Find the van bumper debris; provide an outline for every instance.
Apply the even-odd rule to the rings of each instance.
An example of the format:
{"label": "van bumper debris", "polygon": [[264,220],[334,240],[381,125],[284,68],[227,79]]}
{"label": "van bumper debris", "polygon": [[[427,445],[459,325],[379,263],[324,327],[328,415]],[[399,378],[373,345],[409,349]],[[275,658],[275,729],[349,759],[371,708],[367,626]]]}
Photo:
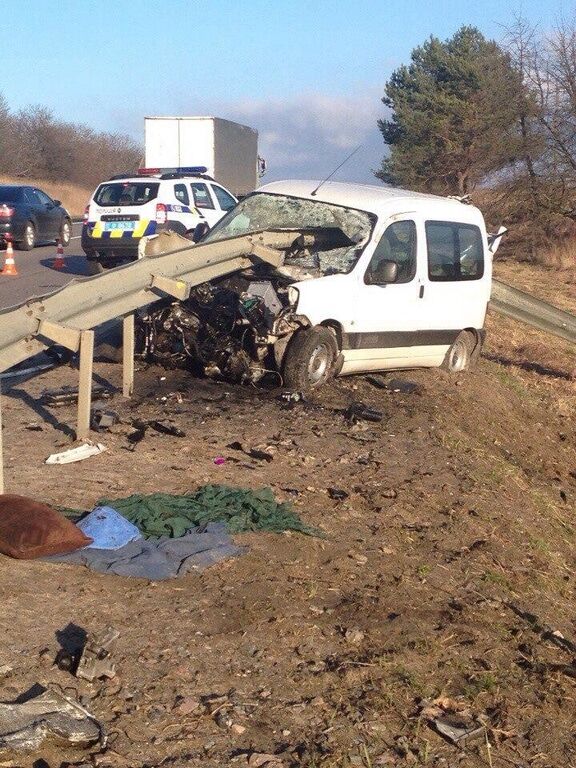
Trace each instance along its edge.
{"label": "van bumper debris", "polygon": [[40,747],[46,739],[51,738],[59,742],[67,742],[72,746],[86,747],[98,744],[104,746],[105,739],[102,727],[94,717],[78,703],[55,690],[49,689],[24,703],[0,704],[0,750],[34,751]]}

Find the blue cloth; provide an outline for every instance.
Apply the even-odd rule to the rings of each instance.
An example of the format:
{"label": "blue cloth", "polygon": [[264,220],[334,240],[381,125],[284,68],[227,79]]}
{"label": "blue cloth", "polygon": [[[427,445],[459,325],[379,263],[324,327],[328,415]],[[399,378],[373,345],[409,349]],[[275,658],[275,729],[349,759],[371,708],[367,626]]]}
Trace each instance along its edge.
{"label": "blue cloth", "polygon": [[97,507],[79,522],[77,526],[86,535],[93,539],[93,543],[85,548],[104,550],[118,550],[131,542],[142,538],[141,531],[112,507],[104,506]]}

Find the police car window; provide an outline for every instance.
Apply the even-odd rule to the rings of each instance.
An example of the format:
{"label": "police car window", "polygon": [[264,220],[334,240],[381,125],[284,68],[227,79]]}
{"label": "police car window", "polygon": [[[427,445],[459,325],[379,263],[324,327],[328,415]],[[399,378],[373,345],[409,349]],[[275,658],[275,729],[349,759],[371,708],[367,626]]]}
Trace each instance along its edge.
{"label": "police car window", "polygon": [[417,243],[416,226],[414,222],[409,220],[392,223],[387,228],[378,244],[365,274],[365,283],[376,285],[386,283],[384,279],[378,279],[385,262],[393,262],[397,264],[398,268],[396,283],[406,283],[413,280],[416,273]]}
{"label": "police car window", "polygon": [[158,183],[141,182],[114,182],[103,184],[97,191],[94,198],[95,203],[100,206],[129,205],[142,205],[153,200],[157,197],[159,185]]}
{"label": "police car window", "polygon": [[211,198],[206,184],[195,182],[191,182],[190,186],[191,186],[194,197],[196,207],[199,208],[210,209],[214,209],[214,205]]}
{"label": "police car window", "polygon": [[174,184],[174,193],[177,200],[184,205],[189,205],[190,200],[187,189],[185,184]]}
{"label": "police car window", "polygon": [[426,225],[426,235],[428,254],[428,272],[430,281],[446,282],[472,280],[480,279],[484,273],[484,252],[482,236],[479,228],[473,225],[444,222],[428,221]]}
{"label": "police car window", "polygon": [[212,189],[216,197],[221,209],[227,211],[232,209],[236,204],[236,200],[227,192],[221,187],[212,184]]}

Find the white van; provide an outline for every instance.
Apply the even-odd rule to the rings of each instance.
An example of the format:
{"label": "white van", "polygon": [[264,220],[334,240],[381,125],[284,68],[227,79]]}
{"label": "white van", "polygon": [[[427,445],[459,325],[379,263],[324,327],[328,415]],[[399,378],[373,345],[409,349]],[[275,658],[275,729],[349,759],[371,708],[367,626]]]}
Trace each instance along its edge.
{"label": "white van", "polygon": [[[214,317],[233,304],[229,294],[236,292],[238,308],[226,325],[228,358],[220,356],[216,368],[222,375],[245,366],[244,378],[257,379],[258,373],[275,365],[286,386],[299,391],[318,386],[334,375],[383,370],[441,366],[454,373],[468,369],[481,350],[485,315],[491,291],[492,253],[499,241],[490,244],[481,211],[461,201],[387,187],[307,181],[283,181],[265,185],[239,203],[202,240],[206,243],[264,230],[294,231],[294,241],[285,252],[282,267],[258,271],[242,283],[240,276],[226,277],[210,290],[228,291],[212,297]],[[205,338],[211,322],[207,301],[195,308],[194,295],[186,307],[196,317],[185,325],[197,335],[187,343],[199,351],[198,338]],[[230,342],[237,328],[242,344],[236,350]],[[206,370],[216,367],[199,353]],[[216,348],[216,332],[210,334],[212,350]]]}

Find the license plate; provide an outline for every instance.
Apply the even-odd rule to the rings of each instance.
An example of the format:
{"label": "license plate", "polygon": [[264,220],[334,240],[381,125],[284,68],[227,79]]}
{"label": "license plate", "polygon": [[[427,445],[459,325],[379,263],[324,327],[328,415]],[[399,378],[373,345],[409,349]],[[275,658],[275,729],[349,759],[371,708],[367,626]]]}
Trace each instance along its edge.
{"label": "license plate", "polygon": [[131,231],[134,229],[135,223],[134,221],[113,221],[109,222],[105,222],[104,227],[106,231],[118,230],[127,231]]}

